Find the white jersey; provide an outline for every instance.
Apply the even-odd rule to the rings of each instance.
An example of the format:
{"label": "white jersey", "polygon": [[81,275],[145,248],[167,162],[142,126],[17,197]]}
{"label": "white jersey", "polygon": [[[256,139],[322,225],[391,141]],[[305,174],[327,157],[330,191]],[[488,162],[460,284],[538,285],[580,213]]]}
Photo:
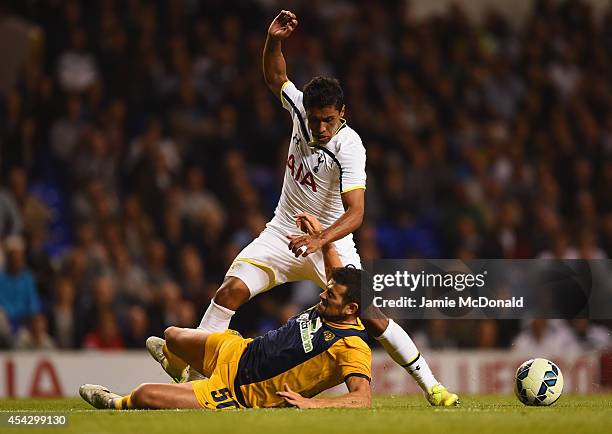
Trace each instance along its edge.
{"label": "white jersey", "polygon": [[[302,93],[292,82],[288,81],[281,88],[281,100],[283,107],[291,113],[293,126],[281,196],[273,218],[268,224],[267,228],[278,231],[282,236],[296,232],[294,216],[301,212],[307,212],[317,217],[324,227],[329,227],[340,218],[345,211],[342,203],[341,194],[355,189],[366,189],[366,151],[358,134],[351,128],[345,125],[325,144],[314,146],[308,144],[312,139],[307,122]],[[337,250],[354,249],[353,236],[350,234],[335,242]]]}

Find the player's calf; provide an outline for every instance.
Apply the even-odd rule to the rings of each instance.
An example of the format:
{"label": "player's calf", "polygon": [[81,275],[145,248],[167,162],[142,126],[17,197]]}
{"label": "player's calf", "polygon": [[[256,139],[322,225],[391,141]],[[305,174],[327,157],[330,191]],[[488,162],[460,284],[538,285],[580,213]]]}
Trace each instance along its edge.
{"label": "player's calf", "polygon": [[415,380],[425,393],[427,399],[431,405],[438,406],[453,406],[458,404],[459,400],[457,395],[448,391],[444,386],[440,384],[433,374],[425,359],[420,353],[407,333],[397,324],[393,320],[381,318],[382,313],[378,313],[375,319],[364,319],[364,323],[370,332],[374,334],[375,339],[382,345],[391,358],[409,373]]}
{"label": "player's calf", "polygon": [[250,291],[243,281],[235,277],[228,277],[217,291],[214,298],[215,304],[227,310],[230,317],[240,306],[248,301],[250,297]]}
{"label": "player's calf", "polygon": [[197,400],[191,384],[165,384],[147,383],[141,385],[134,390],[131,395],[131,400],[134,408],[143,409],[199,409],[201,407]]}
{"label": "player's calf", "polygon": [[156,384],[150,383],[140,385],[130,394],[125,396],[121,396],[112,392],[107,388],[101,385],[85,384],[80,387],[79,392],[82,398],[96,408],[101,409],[114,409],[118,410],[141,409],[194,409],[201,408],[197,400],[190,384]]}

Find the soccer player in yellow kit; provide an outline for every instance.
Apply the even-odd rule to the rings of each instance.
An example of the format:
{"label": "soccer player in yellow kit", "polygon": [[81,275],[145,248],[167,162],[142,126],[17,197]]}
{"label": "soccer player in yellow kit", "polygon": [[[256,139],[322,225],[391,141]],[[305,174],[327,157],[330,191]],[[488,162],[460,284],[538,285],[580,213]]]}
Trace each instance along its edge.
{"label": "soccer player in yellow kit", "polygon": [[[244,339],[237,332],[229,330],[219,333],[209,333],[205,331],[170,327],[165,332],[166,342],[162,343],[156,358],[172,377],[189,365],[199,370],[207,379],[178,384],[143,384],[126,396],[117,395],[102,386],[87,384],[80,387],[80,395],[96,408],[111,409],[149,409],[202,408],[211,409],[277,407],[292,405],[301,408],[340,407],[370,407],[371,352],[365,340],[367,333],[358,316],[360,302],[362,271],[353,267],[338,267],[341,263],[332,243],[323,248],[326,273],[329,277],[328,287],[321,293],[318,304],[290,320],[283,326],[255,339]],[[315,395],[343,382],[347,385],[348,393],[342,396],[324,399],[313,399]],[[301,216],[297,221],[303,225],[318,223],[312,216]]]}

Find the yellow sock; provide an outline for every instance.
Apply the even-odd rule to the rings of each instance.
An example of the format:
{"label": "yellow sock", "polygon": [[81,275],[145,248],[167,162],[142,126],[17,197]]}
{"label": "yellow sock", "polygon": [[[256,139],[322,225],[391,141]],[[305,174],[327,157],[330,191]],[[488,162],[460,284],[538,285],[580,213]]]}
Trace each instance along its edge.
{"label": "yellow sock", "polygon": [[187,367],[187,363],[186,363],[179,357],[173,353],[168,349],[165,343],[163,346],[163,353],[170,367],[174,370],[180,372]]}
{"label": "yellow sock", "polygon": [[121,398],[114,399],[113,404],[115,409],[120,410],[134,409],[131,398],[131,394],[125,396]]}

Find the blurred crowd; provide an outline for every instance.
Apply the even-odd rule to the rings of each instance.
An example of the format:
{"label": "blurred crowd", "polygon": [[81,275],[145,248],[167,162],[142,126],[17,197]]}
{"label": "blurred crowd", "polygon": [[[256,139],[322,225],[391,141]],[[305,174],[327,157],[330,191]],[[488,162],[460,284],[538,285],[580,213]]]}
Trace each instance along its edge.
{"label": "blurred crowd", "polygon": [[[279,1],[235,0],[230,8],[223,0],[39,1],[4,3],[0,20],[0,34],[24,35],[29,54],[11,76],[11,61],[0,67],[0,240],[0,348],[92,348],[113,349],[142,347],[148,334],[160,334],[167,325],[196,326],[235,255],[263,229],[279,199],[291,121],[262,81],[261,54],[268,24],[281,8]],[[535,1],[530,16],[516,27],[492,10],[477,24],[457,5],[443,14],[416,20],[407,1],[303,1],[290,2],[301,23],[284,48],[290,78],[301,88],[314,75],[338,76],[346,92],[348,123],[362,136],[369,157],[366,221],[356,235],[361,258],[564,258],[603,259],[612,256],[612,7],[598,19],[585,1]],[[587,321],[433,321],[404,324],[422,347],[527,347],[553,343],[564,348],[602,348],[611,345],[607,327]],[[297,282],[258,297],[238,312],[232,326],[248,335],[267,331],[317,300],[317,288]]]}

